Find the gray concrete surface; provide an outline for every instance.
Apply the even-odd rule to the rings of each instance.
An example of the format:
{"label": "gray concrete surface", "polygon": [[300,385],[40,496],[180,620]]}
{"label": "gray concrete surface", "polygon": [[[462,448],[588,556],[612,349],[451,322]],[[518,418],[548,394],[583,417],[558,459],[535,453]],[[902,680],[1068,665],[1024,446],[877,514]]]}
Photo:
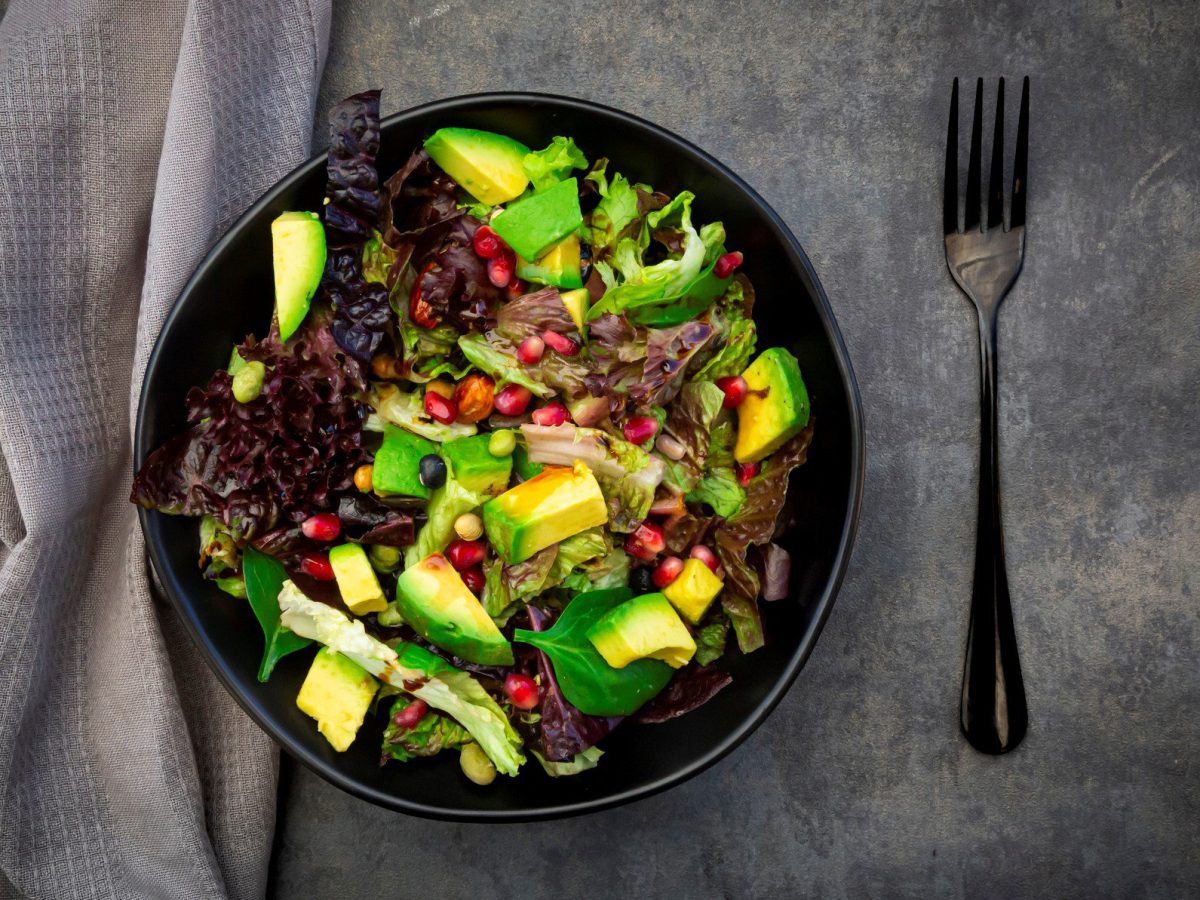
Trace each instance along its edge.
{"label": "gray concrete surface", "polygon": [[[339,4],[319,108],[366,86],[382,86],[386,111],[463,92],[502,88],[567,92],[633,110],[699,143],[744,175],[785,217],[813,259],[842,326],[862,387],[869,432],[867,495],[851,573],[810,664],[774,716],[731,758],[671,793],[587,819],[505,828],[430,823],[386,812],[349,797],[292,764],[285,767],[272,886],[274,896],[525,897],[1182,897],[1200,894],[1200,635],[1196,557],[1200,554],[1200,243],[1199,239],[1200,6],[1193,2],[890,3],[849,0],[805,6],[770,2],[621,4],[358,0]],[[971,311],[946,274],[940,240],[940,176],[950,80],[978,75],[1034,78],[1027,267],[1001,316],[1002,445],[1010,574],[1031,714],[1030,734],[1016,754],[994,760],[974,753],[957,734],[957,696],[971,572],[977,445],[977,355]]]}

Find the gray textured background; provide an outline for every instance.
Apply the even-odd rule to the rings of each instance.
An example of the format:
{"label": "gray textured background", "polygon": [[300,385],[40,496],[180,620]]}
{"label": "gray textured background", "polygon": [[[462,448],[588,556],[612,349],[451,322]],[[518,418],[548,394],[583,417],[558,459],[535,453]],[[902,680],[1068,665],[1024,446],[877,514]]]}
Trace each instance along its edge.
{"label": "gray textured background", "polygon": [[[745,176],[787,220],[813,260],[839,319],[860,380],[869,431],[867,493],[857,551],[845,586],[808,668],[773,717],[731,758],[680,788],[626,808],[567,822],[505,827],[434,824],[379,810],[286,763],[272,884],[277,896],[550,897],[1195,896],[1200,889],[1200,667],[1196,564],[1200,543],[1200,247],[1197,196],[1200,189],[1200,5],[1193,3],[901,3],[855,0],[809,6],[767,2],[623,4],[360,0],[338,4],[319,109],[365,86],[383,87],[385,112],[454,94],[491,89],[546,90],[588,97],[644,115],[703,146]],[[938,212],[945,119],[952,76],[1033,77],[1028,260],[1001,318],[1001,430],[1010,576],[1031,712],[1030,734],[1016,754],[993,760],[971,751],[957,733],[957,699],[973,545],[977,436],[977,355],[971,311],[944,269]]]}

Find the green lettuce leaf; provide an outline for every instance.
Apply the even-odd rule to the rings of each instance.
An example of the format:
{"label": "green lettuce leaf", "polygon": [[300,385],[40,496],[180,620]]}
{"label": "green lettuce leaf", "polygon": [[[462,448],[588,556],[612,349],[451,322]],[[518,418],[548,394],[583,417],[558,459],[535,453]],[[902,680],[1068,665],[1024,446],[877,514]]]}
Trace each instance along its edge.
{"label": "green lettuce leaf", "polygon": [[447,478],[446,482],[432,493],[426,509],[427,520],[418,533],[415,542],[405,550],[405,568],[412,567],[432,553],[443,551],[455,537],[454,522],[461,515],[474,511],[488,499],[485,495],[468,490],[453,478]]}
{"label": "green lettuce leaf", "polygon": [[390,423],[431,440],[442,442],[475,434],[478,429],[474,424],[452,423],[448,425],[436,421],[425,412],[422,394],[416,391],[409,393],[401,391],[394,383],[377,383],[372,386],[367,398],[368,404],[374,409],[376,422],[370,416],[364,426],[368,430],[383,431],[382,423]]}
{"label": "green lettuce leaf", "polygon": [[[610,181],[607,177],[606,171],[608,160],[599,160],[584,179],[595,184],[601,196],[601,200],[591,214],[588,242],[596,250],[615,251],[619,239],[622,233],[639,218],[638,190],[622,175],[615,173]],[[612,269],[605,262],[604,267],[612,278]]]}
{"label": "green lettuce leaf", "polygon": [[734,516],[743,505],[746,495],[745,491],[740,485],[733,470],[728,468],[716,468],[708,471],[694,488],[686,494],[685,499],[693,503],[707,503],[717,515],[727,518]]}
{"label": "green lettuce leaf", "polygon": [[604,752],[594,745],[575,755],[570,761],[558,762],[548,760],[535,750],[531,749],[532,754],[550,777],[560,777],[574,775],[597,766],[600,758]]}
{"label": "green lettuce leaf", "polygon": [[556,392],[554,388],[532,377],[530,367],[523,366],[517,359],[515,354],[498,348],[489,343],[482,334],[472,332],[459,338],[458,344],[463,353],[472,364],[492,377],[497,391],[512,382],[527,388],[536,396],[545,399],[553,397]]}
{"label": "green lettuce leaf", "polygon": [[413,758],[433,756],[444,749],[459,747],[471,741],[472,737],[466,729],[453,719],[431,711],[426,713],[412,728],[403,728],[395,724],[394,716],[415,701],[403,694],[396,697],[391,709],[383,737],[382,752],[384,761],[391,759],[403,762]]}
{"label": "green lettuce leaf", "polygon": [[747,368],[755,350],[756,342],[756,326],[753,320],[742,314],[738,309],[729,314],[725,336],[719,350],[699,369],[694,377],[698,380],[714,380],[718,378],[741,374]]}
{"label": "green lettuce leaf", "polygon": [[715,621],[698,629],[695,638],[697,649],[693,660],[700,666],[706,666],[722,656],[725,650],[728,625],[727,621]]}
{"label": "green lettuce leaf", "polygon": [[282,624],[296,635],[314,640],[350,658],[382,681],[422,699],[430,706],[451,716],[471,734],[502,774],[515,775],[524,761],[522,742],[501,707],[469,674],[454,667],[417,645],[402,643],[395,649],[367,634],[361,621],[351,619],[337,609],[307,598],[290,580],[284,583],[278,599]]}
{"label": "green lettuce leaf", "polygon": [[586,158],[571,138],[557,136],[552,139],[551,144],[542,150],[531,152],[524,157],[523,167],[532,184],[535,191],[541,191],[569,177],[573,169],[585,169],[589,166]]}

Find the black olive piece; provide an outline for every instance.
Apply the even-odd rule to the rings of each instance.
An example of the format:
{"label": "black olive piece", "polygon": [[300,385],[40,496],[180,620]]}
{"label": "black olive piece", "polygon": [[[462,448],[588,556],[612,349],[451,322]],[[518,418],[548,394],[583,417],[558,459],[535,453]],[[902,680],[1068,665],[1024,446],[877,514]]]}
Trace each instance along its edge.
{"label": "black olive piece", "polygon": [[440,487],[445,483],[447,476],[447,468],[445,463],[438,454],[428,454],[420,458],[419,465],[419,480],[426,488],[435,489]]}

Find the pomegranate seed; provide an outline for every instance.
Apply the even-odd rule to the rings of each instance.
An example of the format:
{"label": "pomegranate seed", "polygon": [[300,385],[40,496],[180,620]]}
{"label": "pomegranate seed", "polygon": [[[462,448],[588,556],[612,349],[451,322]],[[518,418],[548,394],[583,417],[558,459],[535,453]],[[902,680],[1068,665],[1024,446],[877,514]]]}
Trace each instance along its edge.
{"label": "pomegranate seed", "polygon": [[739,484],[743,487],[747,487],[752,479],[759,474],[761,466],[760,462],[751,462],[753,463],[735,464],[735,468]]}
{"label": "pomegranate seed", "polygon": [[486,578],[483,572],[482,567],[477,565],[466,570],[460,573],[462,580],[471,592],[478,596],[482,594],[486,582]]}
{"label": "pomegranate seed", "polygon": [[690,558],[697,559],[702,562],[715,573],[720,571],[721,567],[720,563],[714,552],[706,545],[698,544],[693,546],[689,553]]}
{"label": "pomegranate seed", "polygon": [[543,341],[562,356],[575,356],[579,351],[579,345],[571,339],[565,336],[551,330],[546,330],[542,336]]}
{"label": "pomegranate seed", "polygon": [[501,254],[505,248],[505,244],[499,236],[491,227],[484,225],[477,229],[472,241],[474,250],[478,256],[489,260]]}
{"label": "pomegranate seed", "polygon": [[517,299],[526,293],[526,284],[521,278],[513,277],[506,289],[506,295],[509,300]]}
{"label": "pomegranate seed", "polygon": [[642,522],[635,531],[628,536],[625,543],[625,550],[637,558],[648,561],[657,556],[665,548],[665,537],[662,527],[649,522]]}
{"label": "pomegranate seed", "polygon": [[308,553],[302,556],[300,563],[300,571],[318,581],[333,581],[335,577],[334,571],[326,554],[318,553]]}
{"label": "pomegranate seed", "polygon": [[640,445],[651,439],[658,432],[658,420],[650,416],[634,416],[627,420],[623,426],[623,434],[628,442]]}
{"label": "pomegranate seed", "polygon": [[722,255],[716,262],[713,269],[713,273],[717,278],[722,279],[729,278],[742,264],[744,257],[740,250]]}
{"label": "pomegranate seed", "polygon": [[308,518],[301,524],[301,529],[304,536],[314,540],[328,542],[337,538],[341,529],[340,517],[333,513],[319,513]]}
{"label": "pomegranate seed", "polygon": [[504,690],[509,699],[516,708],[524,710],[531,710],[539,704],[539,696],[538,687],[534,679],[526,675],[515,673],[511,673],[505,677]]}
{"label": "pomegranate seed", "polygon": [[420,699],[415,699],[403,709],[394,714],[393,721],[398,728],[405,729],[410,729],[416,726],[428,711],[428,706],[426,702]]}
{"label": "pomegranate seed", "polygon": [[745,399],[748,392],[748,386],[746,380],[740,376],[729,376],[717,379],[715,383],[724,393],[722,405],[723,409],[733,409],[739,406]]}
{"label": "pomegranate seed", "polygon": [[533,365],[538,363],[541,359],[544,353],[545,347],[545,343],[542,338],[535,336],[531,336],[524,339],[519,345],[517,351],[517,355],[520,362],[526,365]]}
{"label": "pomegranate seed", "polygon": [[446,557],[454,568],[461,572],[482,563],[485,557],[485,549],[482,541],[471,541],[460,539],[456,539],[447,546]]}
{"label": "pomegranate seed", "polygon": [[456,419],[458,412],[457,406],[452,399],[446,398],[435,392],[426,391],[424,397],[424,411],[435,420],[444,424],[452,424]]}
{"label": "pomegranate seed", "polygon": [[562,403],[555,401],[533,411],[532,418],[535,424],[546,426],[558,426],[564,424],[568,417],[568,411]]}
{"label": "pomegranate seed", "polygon": [[532,398],[532,394],[530,390],[520,385],[514,384],[508,384],[496,393],[494,397],[494,409],[502,415],[507,416],[518,416],[524,413]]}
{"label": "pomegranate seed", "polygon": [[498,288],[504,288],[509,285],[513,277],[515,269],[515,256],[508,251],[489,259],[487,267],[488,277],[491,283]]}
{"label": "pomegranate seed", "polygon": [[653,584],[661,589],[667,586],[675,580],[682,571],[684,563],[680,558],[673,556],[667,556],[655,568],[652,573]]}

